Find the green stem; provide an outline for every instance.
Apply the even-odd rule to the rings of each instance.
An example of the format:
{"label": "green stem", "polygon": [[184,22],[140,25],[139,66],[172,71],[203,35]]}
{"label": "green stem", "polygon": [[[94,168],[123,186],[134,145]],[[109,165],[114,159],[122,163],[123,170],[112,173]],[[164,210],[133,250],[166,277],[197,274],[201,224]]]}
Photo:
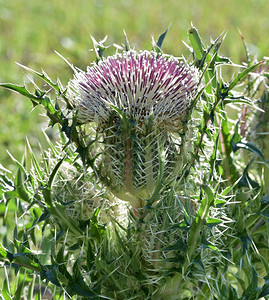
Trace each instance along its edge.
{"label": "green stem", "polygon": [[124,169],[125,179],[124,177],[125,182],[125,186],[127,191],[131,194],[133,194],[133,177],[132,172],[131,149],[131,141],[129,135],[126,139],[125,150],[125,164]]}
{"label": "green stem", "polygon": [[204,224],[204,220],[203,215],[199,220],[198,222],[195,221],[192,225],[192,227],[190,235],[188,241],[187,260],[186,259],[183,268],[185,275],[188,268],[190,265],[191,260],[192,262],[193,255],[200,239],[200,235],[201,229]]}
{"label": "green stem", "polygon": [[145,140],[147,140],[147,143],[145,151],[145,169],[146,185],[146,189],[151,195],[155,184],[153,176],[152,152],[152,145],[150,145],[150,142],[149,137]]}

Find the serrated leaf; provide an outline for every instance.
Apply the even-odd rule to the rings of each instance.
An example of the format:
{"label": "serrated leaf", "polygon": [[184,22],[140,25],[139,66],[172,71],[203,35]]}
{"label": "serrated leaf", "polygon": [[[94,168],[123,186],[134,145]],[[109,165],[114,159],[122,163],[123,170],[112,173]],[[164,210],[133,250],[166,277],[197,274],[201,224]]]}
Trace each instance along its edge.
{"label": "serrated leaf", "polygon": [[161,251],[181,251],[186,252],[187,250],[187,245],[181,240],[180,240],[174,244],[171,245],[161,249]]}
{"label": "serrated leaf", "polygon": [[265,195],[261,200],[261,204],[265,205],[268,204],[269,204],[269,195]]}
{"label": "serrated leaf", "polygon": [[247,187],[252,189],[252,188],[256,189],[260,187],[259,183],[251,179],[249,175],[248,176],[248,171],[254,160],[254,159],[250,161],[246,167],[243,172],[243,174],[238,182],[238,187]]}
{"label": "serrated leaf", "polygon": [[18,169],[17,173],[15,177],[14,184],[14,189],[15,190],[6,192],[5,195],[7,199],[10,199],[14,197],[18,197],[23,200],[29,203],[30,201],[31,203],[31,196],[27,189],[25,184],[26,184],[27,179],[29,176],[26,171],[22,164],[20,163],[8,152],[8,153],[13,161],[18,167]]}
{"label": "serrated leaf", "polygon": [[41,268],[39,264],[33,259],[34,256],[28,253],[17,253],[13,255],[13,258],[12,263],[19,264],[17,265],[22,266],[25,268],[39,272],[40,272]]}
{"label": "serrated leaf", "polygon": [[202,189],[205,191],[208,198],[208,201],[210,205],[212,203],[214,199],[214,195],[211,189],[208,185],[204,184],[202,184]]}
{"label": "serrated leaf", "polygon": [[79,258],[75,261],[73,268],[73,277],[71,282],[69,282],[66,288],[66,289],[70,295],[77,295],[85,297],[91,297],[91,299],[93,299],[98,296],[97,295],[97,294],[89,288],[85,282],[81,273],[81,257],[77,257]]}
{"label": "serrated leaf", "polygon": [[33,152],[30,144],[28,139],[25,141],[27,141],[27,145],[30,153],[31,161],[33,167],[36,175],[39,182],[43,182],[44,177],[43,172],[41,169],[41,168],[36,158],[36,157]]}
{"label": "serrated leaf", "polygon": [[125,47],[125,51],[129,51],[130,49],[130,45],[127,35],[125,31],[123,31],[124,33]]}
{"label": "serrated leaf", "polygon": [[265,160],[264,156],[262,152],[258,147],[251,143],[244,140],[242,140],[236,143],[232,143],[231,141],[231,145],[234,152],[238,151],[240,149],[245,149],[255,154],[264,160]]}
{"label": "serrated leaf", "polygon": [[239,122],[237,122],[234,129],[234,133],[231,139],[231,143],[230,141],[231,146],[232,146],[241,141],[242,139],[241,135],[239,133]]}
{"label": "serrated leaf", "polygon": [[256,271],[252,265],[251,267],[251,272],[248,272],[250,277],[250,283],[246,290],[243,293],[242,298],[245,299],[253,299],[253,300],[257,299],[258,293],[259,293],[258,280],[258,275]]}
{"label": "serrated leaf", "polygon": [[66,211],[64,207],[61,205],[57,203],[53,203],[53,205],[49,208],[50,214],[55,216],[61,223],[61,228],[62,228],[66,231],[70,231],[78,237],[83,235],[81,230],[73,219],[67,215],[66,216]]}
{"label": "serrated leaf", "polygon": [[8,89],[9,89],[18,93],[34,101],[36,105],[37,104],[40,104],[40,99],[34,95],[29,92],[26,88],[25,86],[15,85],[17,84],[5,83],[0,83],[0,88],[1,86]]}
{"label": "serrated leaf", "polygon": [[205,268],[203,263],[200,259],[198,260],[193,260],[192,264],[193,262],[193,264],[199,266],[197,267],[201,268],[202,271],[205,272]]}
{"label": "serrated leaf", "polygon": [[28,299],[34,299],[33,297],[34,293],[34,289],[36,280],[36,276],[34,274],[32,281],[31,279],[31,283],[28,289],[27,294]]}
{"label": "serrated leaf", "polygon": [[0,86],[14,91],[30,99],[34,104],[35,105],[39,104],[43,105],[47,112],[47,115],[55,125],[57,123],[62,124],[62,119],[63,117],[61,111],[56,111],[56,110],[51,101],[50,98],[45,95],[46,93],[36,89],[35,94],[30,93],[25,86],[21,86],[9,83],[2,83]]}
{"label": "serrated leaf", "polygon": [[42,73],[40,73],[30,68],[19,63],[16,64],[18,65],[26,70],[31,72],[33,73],[39,77],[47,83],[57,91],[59,95],[62,95],[63,93],[60,88],[58,84],[53,82],[49,77],[43,70]]}
{"label": "serrated leaf", "polygon": [[193,52],[195,56],[198,60],[201,60],[204,54],[205,50],[204,51],[204,46],[203,44],[200,36],[197,29],[196,28],[192,26],[188,31],[188,36],[191,43],[192,49],[193,47]]}
{"label": "serrated leaf", "polygon": [[95,254],[96,254],[93,247],[91,245],[90,241],[88,241],[87,252],[86,257],[87,263],[87,267],[89,271],[92,267],[94,263],[95,259]]}
{"label": "serrated leaf", "polygon": [[185,259],[181,256],[177,256],[175,257],[165,258],[164,260],[165,262],[169,262],[178,264],[183,265],[185,261]]}
{"label": "serrated leaf", "polygon": [[66,289],[69,294],[73,296],[73,295],[77,295],[85,297],[92,299],[100,299],[100,297],[90,289],[86,286],[83,286],[83,287],[77,282],[72,282],[67,285]]}
{"label": "serrated leaf", "polygon": [[16,190],[17,191],[20,198],[20,199],[24,200],[24,201],[29,203],[31,200],[31,196],[29,192],[28,191],[25,186],[25,182],[26,182],[23,177],[27,176],[26,175],[22,170],[20,167],[17,172],[17,174],[15,178],[15,182]]}
{"label": "serrated leaf", "polygon": [[8,279],[6,278],[3,283],[2,294],[3,299],[6,300],[12,300],[12,298],[10,294],[8,283],[7,281]]}
{"label": "serrated leaf", "polygon": [[90,232],[91,236],[99,241],[103,238],[105,231],[106,227],[103,225],[99,225],[98,222],[98,215],[100,211],[100,208],[97,208],[94,213],[90,221]]}
{"label": "serrated leaf", "polygon": [[241,278],[238,274],[234,273],[231,274],[236,278],[236,279],[240,285],[242,289],[242,290],[246,290],[245,285],[246,285],[246,281]]}
{"label": "serrated leaf", "polygon": [[215,226],[223,222],[221,219],[215,218],[211,218],[207,217],[206,219],[206,223],[211,229],[214,225]]}
{"label": "serrated leaf", "polygon": [[60,168],[60,167],[65,159],[65,157],[64,157],[57,163],[49,177],[48,183],[46,187],[44,187],[42,191],[44,196],[45,201],[50,208],[52,205],[52,199],[51,190],[53,183]]}
{"label": "serrated leaf", "polygon": [[219,251],[220,250],[205,238],[203,237],[201,241],[201,243],[203,247],[204,248],[208,248],[215,251]]}
{"label": "serrated leaf", "polygon": [[57,254],[56,259],[56,260],[58,264],[58,277],[60,280],[62,276],[63,277],[67,279],[68,281],[72,280],[72,276],[70,274],[67,270],[66,266],[62,263],[65,261],[65,252],[66,248],[64,243],[61,247]]}
{"label": "serrated leaf", "polygon": [[187,223],[186,220],[182,220],[180,223],[176,224],[175,224],[168,229],[180,229],[189,230],[190,224]]}
{"label": "serrated leaf", "polygon": [[[225,159],[227,170],[228,168],[228,174],[226,174],[227,178],[230,175],[232,184],[233,184],[238,180],[239,176],[238,170],[236,169],[233,158],[231,156],[232,151],[231,144],[231,137],[232,139],[231,133],[231,129],[228,121],[227,116],[224,112],[222,115],[222,123],[221,130],[223,141],[223,145],[225,150],[226,160]],[[222,152],[221,148],[220,151]]]}
{"label": "serrated leaf", "polygon": [[13,300],[19,300],[23,299],[21,297],[23,290],[23,289],[25,285],[24,279],[19,285],[17,288],[13,298]]}
{"label": "serrated leaf", "polygon": [[2,244],[0,244],[0,257],[5,258],[7,258],[8,251],[4,248]]}
{"label": "serrated leaf", "polygon": [[264,61],[261,61],[247,68],[243,71],[238,74],[235,79],[231,82],[230,83],[227,88],[226,91],[227,93],[230,89],[231,91],[243,78],[258,66],[264,63],[266,61],[262,60]]}
{"label": "serrated leaf", "polygon": [[264,285],[263,285],[259,294],[259,298],[265,297],[265,296],[269,295],[269,275],[268,275],[264,277],[264,281],[265,281]]}
{"label": "serrated leaf", "polygon": [[244,255],[248,249],[250,244],[251,244],[251,238],[245,231],[245,233],[240,235],[239,237],[241,242],[242,251],[242,255]]}
{"label": "serrated leaf", "polygon": [[84,165],[85,165],[88,159],[88,155],[89,151],[88,147],[84,147],[80,145],[79,145],[76,150],[76,151],[79,155]]}
{"label": "serrated leaf", "polygon": [[48,280],[57,286],[61,286],[58,280],[57,275],[57,266],[55,266],[47,265],[42,267],[40,272],[42,280],[44,278]]}
{"label": "serrated leaf", "polygon": [[202,188],[205,192],[206,193],[206,197],[203,198],[200,205],[199,209],[197,213],[196,221],[198,224],[199,219],[203,220],[206,219],[210,207],[213,203],[214,199],[214,195],[211,189],[208,185],[204,184],[202,184]]}
{"label": "serrated leaf", "polygon": [[40,223],[49,218],[50,215],[48,210],[44,209],[46,210],[36,219],[34,221],[32,225],[32,227],[33,227]]}
{"label": "serrated leaf", "polygon": [[158,49],[161,50],[163,42],[165,38],[170,27],[169,25],[168,28],[164,31],[166,32],[164,32],[159,36],[156,46],[157,44]]}
{"label": "serrated leaf", "polygon": [[92,35],[91,37],[93,44],[97,59],[98,62],[101,58],[102,59],[104,51],[110,46],[104,46],[105,41],[106,43],[107,37],[106,35],[104,39],[99,41],[99,42],[96,41]]}
{"label": "serrated leaf", "polygon": [[232,103],[232,104],[239,103],[250,105],[252,105],[252,104],[251,100],[243,96],[235,97],[230,96],[226,97],[223,101],[223,103],[224,105]]}
{"label": "serrated leaf", "polygon": [[217,199],[214,201],[214,205],[218,207],[220,207],[225,204],[226,204],[226,201],[221,199]]}

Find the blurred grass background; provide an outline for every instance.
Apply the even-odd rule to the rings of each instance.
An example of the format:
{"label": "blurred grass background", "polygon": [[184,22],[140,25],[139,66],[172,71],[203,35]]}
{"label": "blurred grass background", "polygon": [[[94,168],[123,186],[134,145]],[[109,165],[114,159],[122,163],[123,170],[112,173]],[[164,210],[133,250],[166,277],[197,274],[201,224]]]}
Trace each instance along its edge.
{"label": "blurred grass background", "polygon": [[[136,49],[151,48],[151,36],[156,38],[172,23],[164,44],[164,51],[177,56],[188,55],[188,49],[183,45],[182,40],[187,41],[187,30],[192,22],[198,28],[203,39],[208,42],[211,35],[214,39],[223,31],[229,31],[222,48],[222,53],[231,57],[236,64],[246,60],[244,48],[237,29],[241,30],[251,51],[261,57],[268,54],[269,42],[268,36],[269,28],[269,0],[228,0],[224,1],[208,0],[176,0],[119,0],[115,1],[95,0],[71,0],[67,1],[59,0],[48,0],[44,1],[30,0],[0,0],[0,81],[22,84],[27,80],[27,73],[14,63],[18,62],[39,71],[43,68],[54,81],[59,76],[64,85],[72,76],[72,70],[54,53],[55,49],[73,64],[83,69],[95,58],[94,54],[88,50],[92,47],[90,34],[98,41],[108,35],[108,44],[120,44],[124,42],[123,28],[126,32],[130,42]],[[37,108],[32,112],[32,104],[23,97],[1,89],[0,96],[0,163],[9,168],[12,162],[6,152],[6,148],[20,161],[24,150],[26,135],[34,148],[38,148],[38,140],[44,140],[40,129],[45,126],[47,119],[39,115],[44,112]]]}

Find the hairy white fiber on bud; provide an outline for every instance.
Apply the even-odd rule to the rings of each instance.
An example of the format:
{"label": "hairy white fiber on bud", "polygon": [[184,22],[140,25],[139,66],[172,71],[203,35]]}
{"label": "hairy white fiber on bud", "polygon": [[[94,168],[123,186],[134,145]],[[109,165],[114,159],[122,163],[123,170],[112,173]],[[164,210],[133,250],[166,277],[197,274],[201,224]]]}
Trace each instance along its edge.
{"label": "hairy white fiber on bud", "polygon": [[65,206],[65,212],[67,216],[71,218],[74,222],[78,224],[81,222],[86,221],[93,217],[96,209],[100,208],[98,216],[98,221],[102,224],[106,224],[110,223],[112,217],[127,227],[128,208],[126,207],[126,203],[117,199],[111,195],[105,194],[102,192],[100,187],[94,185],[87,174],[80,174],[69,164],[65,163],[61,168],[61,174],[55,184],[52,191],[54,200]]}

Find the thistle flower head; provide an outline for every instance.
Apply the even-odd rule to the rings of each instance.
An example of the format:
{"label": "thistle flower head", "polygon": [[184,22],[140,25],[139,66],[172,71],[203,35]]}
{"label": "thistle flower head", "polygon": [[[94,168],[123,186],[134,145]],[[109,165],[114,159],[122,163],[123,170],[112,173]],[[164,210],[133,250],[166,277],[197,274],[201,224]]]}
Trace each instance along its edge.
{"label": "thistle flower head", "polygon": [[135,122],[139,125],[143,124],[152,114],[153,116],[154,125],[160,126],[169,127],[170,131],[181,130],[182,124],[186,118],[186,113],[189,106],[196,93],[199,80],[199,73],[195,67],[190,67],[181,62],[180,64],[176,58],[151,51],[147,51],[137,52],[132,50],[123,53],[108,57],[89,67],[86,72],[76,72],[74,79],[69,82],[67,95],[78,111],[78,120],[83,123],[94,121],[98,123],[104,123],[108,121],[113,111],[112,105],[122,110],[126,113],[132,115]]}
{"label": "thistle flower head", "polygon": [[166,181],[171,182],[177,175],[179,168],[179,150],[169,132],[183,132],[183,123],[187,120],[188,109],[197,92],[199,80],[199,73],[197,69],[180,62],[174,57],[151,51],[144,51],[138,52],[131,50],[105,58],[89,67],[86,72],[80,71],[75,73],[74,78],[68,83],[67,96],[78,113],[77,118],[82,123],[95,122],[101,130],[101,159],[104,166],[102,176],[116,196],[131,203],[133,207],[139,207],[153,195],[155,190],[159,188],[160,182]]}

